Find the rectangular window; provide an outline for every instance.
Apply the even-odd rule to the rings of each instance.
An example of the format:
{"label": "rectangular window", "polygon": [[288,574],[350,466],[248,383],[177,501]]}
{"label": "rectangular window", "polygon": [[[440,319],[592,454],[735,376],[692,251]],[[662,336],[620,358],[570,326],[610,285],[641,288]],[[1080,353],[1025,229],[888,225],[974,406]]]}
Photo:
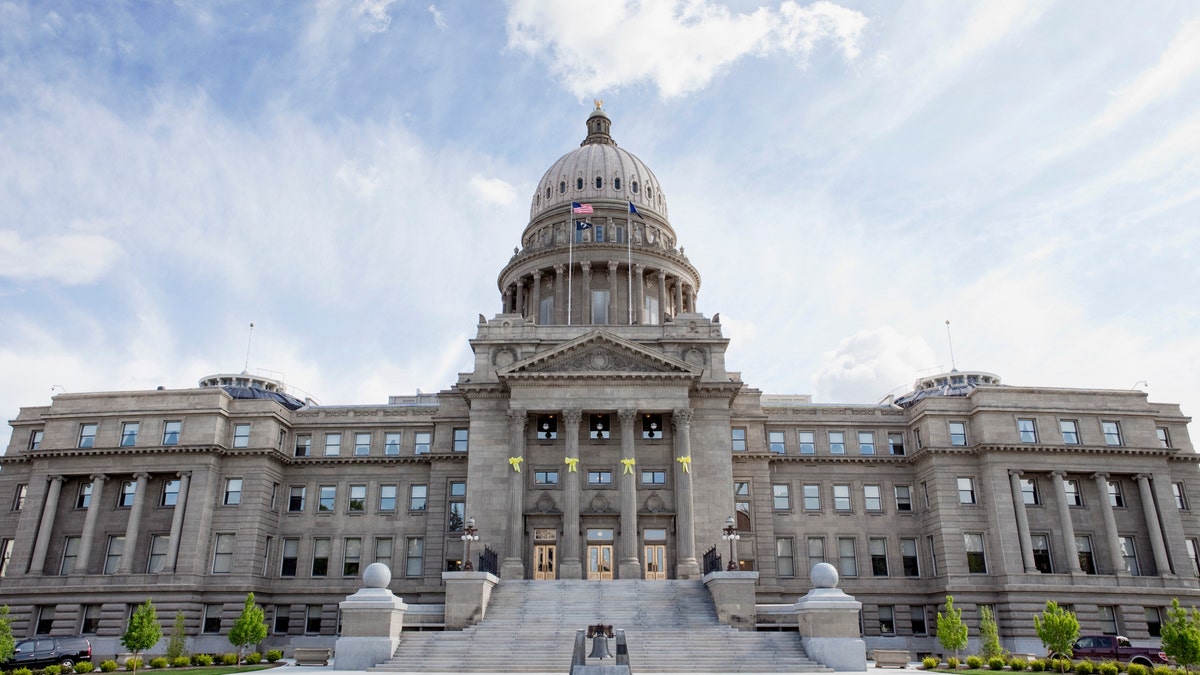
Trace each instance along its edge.
{"label": "rectangular window", "polygon": [[612,472],[608,470],[589,470],[587,476],[587,481],[589,485],[600,486],[612,484]]}
{"label": "rectangular window", "polygon": [[1119,539],[1122,557],[1124,561],[1125,571],[1134,576],[1141,576],[1140,567],[1137,556],[1134,537],[1130,536],[1121,536]]}
{"label": "rectangular window", "polygon": [[815,432],[809,431],[800,431],[798,434],[799,450],[800,454],[815,454]]}
{"label": "rectangular window", "polygon": [[1063,483],[1067,506],[1082,507],[1084,504],[1078,480],[1072,479],[1064,479]]}
{"label": "rectangular window", "polygon": [[1098,607],[1099,622],[1101,629],[1101,633],[1105,635],[1115,635],[1119,634],[1116,613],[1114,606],[1104,606],[1102,605]]}
{"label": "rectangular window", "polygon": [[810,571],[816,564],[825,562],[824,538],[818,537],[808,537],[807,542],[808,568]]}
{"label": "rectangular window", "polygon": [[[1190,538],[1185,540],[1188,557],[1191,564],[1193,576],[1200,577],[1200,540]],[[11,540],[6,542],[11,548]]]}
{"label": "rectangular window", "polygon": [[455,428],[453,431],[453,450],[456,452],[467,452],[469,445],[469,429],[465,428]]}
{"label": "rectangular window", "polygon": [[557,485],[559,477],[557,470],[534,471],[534,481],[535,485]]}
{"label": "rectangular window", "polygon": [[911,486],[906,485],[895,485],[894,489],[896,508],[897,512],[904,513],[908,513],[912,512]]}
{"label": "rectangular window", "polygon": [[886,538],[871,538],[869,541],[869,552],[871,559],[872,575],[878,577],[885,577],[889,576],[889,572],[886,549]]}
{"label": "rectangular window", "polygon": [[790,500],[790,485],[785,483],[783,484],[773,484],[773,501],[774,509],[778,511],[787,511],[791,509]]}
{"label": "rectangular window", "polygon": [[[166,507],[172,507],[177,505],[180,488],[180,479],[172,479],[164,482],[162,495],[160,505]],[[91,490],[89,482],[89,499]]]}
{"label": "rectangular window", "polygon": [[319,486],[318,497],[318,512],[333,512],[336,508],[336,486],[330,485]]}
{"label": "rectangular window", "polygon": [[872,455],[876,454],[874,433],[867,431],[860,431],[858,434],[858,439],[860,454],[865,455]]}
{"label": "rectangular window", "polygon": [[353,513],[365,513],[365,507],[367,499],[367,485],[351,485],[349,489],[348,512]]}
{"label": "rectangular window", "polygon": [[280,574],[281,577],[295,577],[297,573],[299,554],[299,539],[293,538],[283,539]]}
{"label": "rectangular window", "polygon": [[967,477],[959,477],[957,480],[957,485],[960,504],[971,505],[977,503],[974,483],[973,478]]}
{"label": "rectangular window", "polygon": [[986,558],[984,548],[984,539],[982,533],[964,533],[964,541],[967,557],[967,567],[969,573],[978,574],[987,574]]}
{"label": "rectangular window", "polygon": [[1108,495],[1109,502],[1112,507],[1125,508],[1125,502],[1122,487],[1119,481],[1115,480],[1107,481]]}
{"label": "rectangular window", "polygon": [[230,478],[226,480],[223,505],[239,505],[241,497],[243,481],[241,478]]}
{"label": "rectangular window", "polygon": [[76,536],[68,536],[65,541],[59,574],[62,575],[69,575],[74,571],[75,563],[79,553],[80,537]]}
{"label": "rectangular window", "polygon": [[786,454],[785,439],[785,432],[781,431],[769,431],[768,436],[769,450],[773,453],[782,454]]}
{"label": "rectangular window", "polygon": [[325,438],[324,456],[336,456],[340,455],[341,443],[341,433],[326,433]]}
{"label": "rectangular window", "polygon": [[342,576],[349,577],[357,577],[359,573],[362,554],[362,539],[357,537],[353,537],[344,539],[344,544],[343,567]]}
{"label": "rectangular window", "polygon": [[390,456],[397,456],[400,454],[401,438],[401,432],[390,432],[385,434],[385,455]]}
{"label": "rectangular window", "polygon": [[110,536],[108,540],[103,571],[104,574],[115,574],[119,565],[122,554],[123,554],[125,541],[124,536]]}
{"label": "rectangular window", "polygon": [[465,503],[461,501],[453,501],[448,504],[448,531],[453,532],[459,532],[463,530],[465,519]]}
{"label": "rectangular window", "polygon": [[160,534],[151,536],[149,555],[147,566],[147,573],[154,574],[161,573],[164,567],[169,545],[169,536]]}
{"label": "rectangular window", "polygon": [[261,572],[261,575],[265,577],[270,574],[270,569],[269,565],[275,538],[272,536],[267,536],[264,541],[263,564]]}
{"label": "rectangular window", "polygon": [[406,537],[406,559],[405,576],[410,577],[420,577],[423,573],[424,541],[423,537]]}
{"label": "rectangular window", "polygon": [[7,572],[7,568],[11,559],[11,557],[14,541],[11,539],[0,539],[0,578],[6,577]]}
{"label": "rectangular window", "polygon": [[398,490],[396,485],[380,485],[379,511],[384,512],[392,512],[396,510]]}
{"label": "rectangular window", "polygon": [[591,291],[591,323],[595,325],[604,325],[609,323],[609,319],[608,315],[610,292],[606,289],[595,289]]}
{"label": "rectangular window", "polygon": [[644,299],[644,306],[646,317],[646,325],[657,325],[659,322],[659,305],[658,298],[647,295]]}
{"label": "rectangular window", "polygon": [[234,425],[233,443],[233,447],[238,448],[243,448],[249,446],[251,424],[245,423]]}
{"label": "rectangular window", "polygon": [[846,484],[837,484],[833,485],[834,503],[835,511],[846,512],[851,511],[851,502],[850,485]]}
{"label": "rectangular window", "polygon": [[323,613],[323,607],[320,605],[307,605],[305,617],[305,634],[320,634],[322,629]]}
{"label": "rectangular window", "polygon": [[133,505],[136,492],[136,483],[133,481],[123,481],[118,496],[117,506],[120,508],[127,508]]}
{"label": "rectangular window", "polygon": [[374,561],[387,565],[390,569],[392,565],[393,549],[393,539],[390,537],[378,537],[375,539],[374,556]]}
{"label": "rectangular window", "polygon": [[905,455],[904,438],[903,433],[889,433],[888,436],[889,454],[899,456]]}
{"label": "rectangular window", "polygon": [[1172,484],[1172,489],[1175,502],[1178,510],[1188,510],[1188,502],[1183,484],[1178,482]]}
{"label": "rectangular window", "polygon": [[94,487],[92,482],[81,483],[77,494],[75,506],[78,509],[87,509],[90,505]]}
{"label": "rectangular window", "polygon": [[78,448],[89,448],[94,447],[98,424],[92,423],[80,424],[80,430],[78,444]]}
{"label": "rectangular window", "polygon": [[1048,534],[1031,534],[1031,541],[1035,567],[1040,573],[1053,573],[1053,567]]}
{"label": "rectangular window", "polygon": [[1168,429],[1164,427],[1157,427],[1156,431],[1159,447],[1164,448],[1170,448],[1171,444]]}
{"label": "rectangular window", "polygon": [[371,434],[359,432],[355,434],[354,456],[369,456],[370,452]]}
{"label": "rectangular window", "polygon": [[858,575],[854,538],[846,537],[838,537],[839,569],[839,574],[843,577],[854,577]]}
{"label": "rectangular window", "polygon": [[864,485],[864,507],[867,512],[882,512],[882,504],[881,487],[878,485]]}
{"label": "rectangular window", "polygon": [[414,434],[414,455],[427,454],[430,452],[432,439],[432,432],[426,431],[419,431]]}
{"label": "rectangular window", "polygon": [[641,481],[643,485],[665,485],[666,479],[666,474],[665,470],[643,470],[641,473]]}
{"label": "rectangular window", "polygon": [[316,538],[313,542],[314,546],[311,570],[311,577],[324,577],[328,575],[329,558],[331,551],[331,540],[327,538]]}
{"label": "rectangular window", "polygon": [[910,610],[912,633],[915,635],[922,636],[928,633],[926,618],[926,614],[924,606],[912,606]]}
{"label": "rectangular window", "polygon": [[1038,484],[1036,478],[1021,478],[1020,483],[1023,503],[1027,505],[1040,505],[1040,496],[1038,488]]}
{"label": "rectangular window", "polygon": [[427,506],[428,489],[426,484],[415,484],[410,486],[410,511],[425,511]]}
{"label": "rectangular window", "polygon": [[44,430],[36,430],[31,433],[29,445],[29,450],[34,451],[39,449],[44,437]]}
{"label": "rectangular window", "polygon": [[746,428],[734,428],[731,430],[732,440],[732,451],[744,451],[747,449],[746,438]]}
{"label": "rectangular window", "polygon": [[845,454],[845,436],[844,432],[838,431],[830,431],[828,434],[829,445],[831,454]]}
{"label": "rectangular window", "polygon": [[1080,442],[1078,430],[1078,423],[1073,420],[1060,420],[1059,424],[1062,437],[1063,443],[1067,445],[1078,445]]}
{"label": "rectangular window", "polygon": [[124,422],[122,426],[121,447],[131,447],[135,446],[140,426],[139,422]]}
{"label": "rectangular window", "polygon": [[907,577],[920,577],[919,560],[917,545],[917,540],[913,538],[900,539],[900,545],[904,575]]}
{"label": "rectangular window", "polygon": [[1113,421],[1102,421],[1101,425],[1106,444],[1110,446],[1118,446],[1123,445],[1119,422]]}
{"label": "rectangular window", "polygon": [[275,605],[273,629],[274,634],[287,634],[290,628],[290,623],[291,605]]}
{"label": "rectangular window", "polygon": [[1035,419],[1018,419],[1017,423],[1020,439],[1022,443],[1038,443]]}
{"label": "rectangular window", "polygon": [[588,437],[592,440],[604,440],[610,438],[611,432],[610,416],[606,413],[594,413],[589,415],[589,432]]}
{"label": "rectangular window", "polygon": [[204,608],[202,628],[202,633],[220,633],[222,624],[222,612],[223,606],[219,604],[206,604]]}
{"label": "rectangular window", "polygon": [[804,505],[805,511],[818,511],[821,509],[820,498],[820,484],[803,484]]}
{"label": "rectangular window", "polygon": [[1162,619],[1160,608],[1156,607],[1144,607],[1144,614],[1147,625],[1148,634],[1152,637],[1161,637]]}
{"label": "rectangular window", "polygon": [[895,635],[894,606],[879,606],[878,610],[879,623],[878,624],[880,635]]}
{"label": "rectangular window", "polygon": [[82,615],[79,633],[88,635],[97,633],[100,617],[100,605],[84,605],[82,609]]}
{"label": "rectangular window", "polygon": [[[554,297],[552,296],[542,297],[539,302],[538,323],[541,325],[552,325],[554,321],[555,310],[554,305]],[[581,239],[582,233],[578,230],[575,235],[577,240]]]}
{"label": "rectangular window", "polygon": [[1076,547],[1081,570],[1086,574],[1097,574],[1090,536],[1076,536]]}
{"label": "rectangular window", "polygon": [[776,553],[777,575],[781,577],[795,577],[795,566],[793,544],[793,539],[790,537],[778,537],[776,540]]}
{"label": "rectangular window", "polygon": [[306,486],[290,486],[289,491],[288,511],[293,513],[298,512],[303,512],[305,508]]}
{"label": "rectangular window", "polygon": [[213,573],[231,573],[234,550],[234,534],[216,534],[212,570]]}
{"label": "rectangular window", "polygon": [[311,455],[312,437],[309,433],[302,435],[297,435],[296,438],[294,454],[295,457],[308,457]]}
{"label": "rectangular window", "polygon": [[[55,611],[55,606],[43,606],[38,608],[35,630],[35,635],[49,635],[52,629]],[[45,644],[48,640],[40,640],[39,644]]]}
{"label": "rectangular window", "polygon": [[949,427],[950,441],[952,446],[967,446],[966,426],[964,422],[948,422]]}
{"label": "rectangular window", "polygon": [[558,426],[557,416],[552,414],[544,414],[536,416],[535,433],[537,439],[545,441],[557,439],[557,424]]}
{"label": "rectangular window", "polygon": [[28,484],[18,484],[14,492],[14,496],[12,506],[12,511],[19,511],[23,509],[27,496],[28,488]]}
{"label": "rectangular window", "polygon": [[179,443],[182,424],[182,421],[165,421],[164,426],[162,446],[173,446]]}

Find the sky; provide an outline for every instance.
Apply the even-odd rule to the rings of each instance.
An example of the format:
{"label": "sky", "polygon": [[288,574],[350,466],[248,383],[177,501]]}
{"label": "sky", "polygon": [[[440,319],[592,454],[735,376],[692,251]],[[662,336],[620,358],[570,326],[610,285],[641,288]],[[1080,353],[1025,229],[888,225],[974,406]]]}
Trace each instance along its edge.
{"label": "sky", "polygon": [[55,393],[192,387],[205,375],[243,370],[274,376],[324,404],[385,404],[388,396],[445,390],[473,363],[469,345],[478,317],[502,311],[496,279],[527,223],[535,184],[549,165],[581,142],[593,99],[603,99],[616,142],[648,163],[662,185],[678,240],[702,276],[697,308],[722,317],[729,368],[766,394],[811,394],[818,403],[872,403],[950,367],[997,373],[1005,384],[1139,390],[1200,415],[1200,310],[1200,4],[1190,1],[811,2],[686,0],[447,2],[406,0],[61,2],[0,0],[0,414],[11,420],[22,406],[47,405]]}

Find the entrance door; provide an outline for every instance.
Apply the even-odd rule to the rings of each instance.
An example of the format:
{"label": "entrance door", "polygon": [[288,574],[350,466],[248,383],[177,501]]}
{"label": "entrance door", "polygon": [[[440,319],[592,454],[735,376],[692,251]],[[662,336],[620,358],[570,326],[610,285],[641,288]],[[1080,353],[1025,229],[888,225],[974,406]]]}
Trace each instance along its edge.
{"label": "entrance door", "polygon": [[534,549],[535,559],[535,565],[534,580],[553,580],[556,576],[556,545],[551,544],[549,545],[535,545]]}
{"label": "entrance door", "polygon": [[613,580],[613,545],[588,545],[588,580]]}
{"label": "entrance door", "polygon": [[648,580],[664,580],[668,577],[666,575],[665,552],[665,545],[646,545],[644,548],[644,578]]}

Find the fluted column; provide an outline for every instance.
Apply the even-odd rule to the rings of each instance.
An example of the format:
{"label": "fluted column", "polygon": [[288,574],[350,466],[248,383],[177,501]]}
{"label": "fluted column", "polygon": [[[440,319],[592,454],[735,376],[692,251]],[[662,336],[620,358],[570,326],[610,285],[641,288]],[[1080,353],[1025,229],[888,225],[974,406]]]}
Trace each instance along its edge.
{"label": "fluted column", "polygon": [[1164,541],[1160,522],[1150,482],[1151,475],[1146,474],[1137,474],[1136,479],[1138,484],[1140,497],[1142,503],[1147,532],[1149,537],[1155,561],[1156,569],[1159,576],[1172,576],[1170,564]]}
{"label": "fluted column", "polygon": [[524,285],[523,278],[518,278],[516,283],[515,292],[515,313],[525,315],[525,308]]}
{"label": "fluted column", "polygon": [[666,277],[666,270],[660,270],[657,272],[658,282],[658,300],[657,323],[661,325],[665,322],[667,300]]}
{"label": "fluted column", "polygon": [[672,416],[674,434],[677,521],[676,530],[678,555],[677,560],[676,577],[681,579],[698,577],[700,573],[695,551],[695,527],[693,511],[693,500],[691,488],[691,457],[690,428],[694,411],[689,408],[674,410]]}
{"label": "fluted column", "polygon": [[696,312],[696,290],[694,286],[688,285],[688,300],[687,304],[689,312],[694,313]]}
{"label": "fluted column", "polygon": [[1070,510],[1070,506],[1067,501],[1065,489],[1065,472],[1055,471],[1050,474],[1059,510],[1060,528],[1069,570],[1072,573],[1077,574],[1082,573]]}
{"label": "fluted column", "polygon": [[174,510],[167,555],[163,568],[163,572],[175,572],[181,540],[182,527],[186,512],[190,481],[190,472],[180,472],[178,475],[180,483]]}
{"label": "fluted column", "polygon": [[1034,560],[1027,515],[1020,483],[1022,472],[1017,470],[1009,470],[1010,489],[1015,511],[1021,554],[1025,572],[1029,573],[1038,572]]}
{"label": "fluted column", "polygon": [[502,295],[503,308],[502,313],[508,314],[510,313],[514,313],[514,295],[515,289],[514,285],[507,286]]}
{"label": "fluted column", "polygon": [[577,470],[572,470],[579,458],[579,434],[582,412],[578,409],[569,409],[562,412],[563,419],[565,426],[563,430],[565,441],[565,460],[574,460],[564,462],[563,499],[563,522],[562,549],[559,553],[559,578],[568,579],[583,579],[583,572],[580,543],[580,496],[581,492],[580,475]]}
{"label": "fluted column", "polygon": [[138,537],[141,531],[141,516],[145,505],[149,474],[142,472],[134,474],[136,481],[133,504],[131,506],[124,541],[124,548],[117,569],[118,574],[131,574]]}
{"label": "fluted column", "polygon": [[107,476],[103,474],[97,474],[90,477],[92,485],[90,500],[86,514],[79,545],[79,549],[73,573],[78,574],[88,574],[91,554],[95,533],[96,525],[101,507],[103,496],[103,489]]}
{"label": "fluted column", "polygon": [[618,311],[618,298],[617,271],[620,264],[616,261],[609,261],[607,264],[609,291],[609,301],[608,324],[615,325],[620,323],[617,313]]}
{"label": "fluted column", "polygon": [[1099,497],[1100,507],[1111,565],[1113,573],[1118,575],[1127,574],[1121,549],[1119,536],[1112,507],[1108,492],[1108,473],[1098,472],[1092,475]]}
{"label": "fluted column", "polygon": [[555,272],[555,285],[554,292],[555,296],[554,321],[555,325],[563,325],[567,324],[566,315],[569,301],[568,296],[569,291],[567,284],[564,280],[566,270],[566,266],[562,264],[556,264],[553,268]]}
{"label": "fluted column", "polygon": [[53,528],[64,478],[60,476],[51,476],[49,482],[45,502],[38,528],[37,538],[34,548],[29,571],[31,575],[43,575],[49,542],[52,535]]}
{"label": "fluted column", "polygon": [[592,303],[591,290],[591,265],[590,261],[582,261],[580,265],[582,273],[582,285],[581,296],[579,300],[579,305],[581,308],[581,317],[580,324],[593,324],[591,307]]}
{"label": "fluted column", "polygon": [[644,276],[645,266],[641,264],[634,265],[632,281],[635,298],[633,308],[634,321],[638,324],[646,324],[645,309],[645,289]]}
{"label": "fluted column", "polygon": [[[628,473],[623,462],[620,467],[619,485],[621,534],[619,554],[619,579],[638,579],[641,575],[641,565],[638,553],[638,529],[636,487],[637,470],[636,463],[631,464]],[[635,423],[638,412],[634,409],[623,409],[618,412],[621,428],[621,460],[627,460],[635,460]]]}
{"label": "fluted column", "polygon": [[[509,475],[510,488],[508,534],[508,544],[502,565],[501,576],[506,579],[525,579],[525,566],[523,561],[524,549],[524,538],[523,497],[524,489],[523,474],[508,466],[507,470]],[[528,417],[526,410],[515,409],[507,411],[510,435],[510,449],[509,458],[525,458],[525,433]]]}
{"label": "fluted column", "polygon": [[541,284],[540,282],[542,273],[539,269],[532,272],[532,281],[530,293],[530,308],[528,317],[534,324],[541,324],[540,310],[541,290]]}
{"label": "fluted column", "polygon": [[674,295],[674,310],[673,315],[684,313],[683,296],[682,281],[679,277],[675,277],[673,285]]}

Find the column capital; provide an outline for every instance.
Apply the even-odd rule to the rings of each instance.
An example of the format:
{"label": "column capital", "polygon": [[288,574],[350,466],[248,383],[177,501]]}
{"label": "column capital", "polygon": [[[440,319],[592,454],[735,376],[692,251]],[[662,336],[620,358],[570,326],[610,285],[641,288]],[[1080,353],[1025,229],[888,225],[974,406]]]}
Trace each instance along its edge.
{"label": "column capital", "polygon": [[51,475],[46,477],[49,482],[56,482],[61,483],[65,481],[65,477],[62,475]]}
{"label": "column capital", "polygon": [[1057,478],[1064,479],[1069,474],[1064,470],[1054,470],[1049,472],[1049,475]]}
{"label": "column capital", "polygon": [[591,269],[591,262],[586,260],[579,263],[583,272],[590,275]]}
{"label": "column capital", "polygon": [[563,417],[566,424],[576,427],[580,424],[582,417],[582,413],[581,409],[575,408],[570,409],[566,409],[562,411]]}
{"label": "column capital", "polygon": [[660,269],[657,271],[657,275],[660,281],[665,281],[666,277],[667,277],[667,273],[665,269]]}
{"label": "column capital", "polygon": [[1145,473],[1141,473],[1135,474],[1134,478],[1139,481],[1146,480],[1153,480],[1155,477],[1155,475],[1151,473]]}
{"label": "column capital", "polygon": [[1111,475],[1107,472],[1096,472],[1092,473],[1090,477],[1094,479],[1101,480],[1099,479],[1107,480]]}
{"label": "column capital", "polygon": [[1016,476],[1021,477],[1025,471],[1017,469],[1009,469],[1007,473],[1011,476]]}
{"label": "column capital", "polygon": [[618,412],[618,417],[623,426],[631,424],[635,421],[638,413],[637,409],[620,409]]}
{"label": "column capital", "polygon": [[192,472],[190,471],[181,471],[176,473],[176,477],[181,478],[185,478],[190,477]]}
{"label": "column capital", "polygon": [[672,414],[672,422],[675,427],[681,429],[689,429],[693,419],[694,410],[690,408],[682,408],[680,409],[675,409]]}
{"label": "column capital", "polygon": [[142,479],[148,480],[151,478],[151,474],[148,472],[137,472],[133,474],[133,478],[137,480],[144,480]]}
{"label": "column capital", "polygon": [[607,261],[607,268],[610,273],[615,273],[619,266],[619,261]]}
{"label": "column capital", "polygon": [[542,275],[542,270],[538,269],[534,269],[531,273],[532,278],[535,283],[539,282]]}
{"label": "column capital", "polygon": [[528,412],[523,409],[511,409],[507,411],[507,419],[510,426],[514,429],[518,429],[522,430],[527,426],[528,420]]}
{"label": "column capital", "polygon": [[646,267],[643,263],[639,263],[634,265],[634,269],[635,273],[640,274],[644,274],[644,272]]}
{"label": "column capital", "polygon": [[558,263],[553,266],[554,272],[555,270],[556,275],[560,276],[566,271],[566,267],[563,263]]}
{"label": "column capital", "polygon": [[101,473],[99,474],[92,474],[89,478],[94,482],[102,482],[108,479],[108,475]]}

